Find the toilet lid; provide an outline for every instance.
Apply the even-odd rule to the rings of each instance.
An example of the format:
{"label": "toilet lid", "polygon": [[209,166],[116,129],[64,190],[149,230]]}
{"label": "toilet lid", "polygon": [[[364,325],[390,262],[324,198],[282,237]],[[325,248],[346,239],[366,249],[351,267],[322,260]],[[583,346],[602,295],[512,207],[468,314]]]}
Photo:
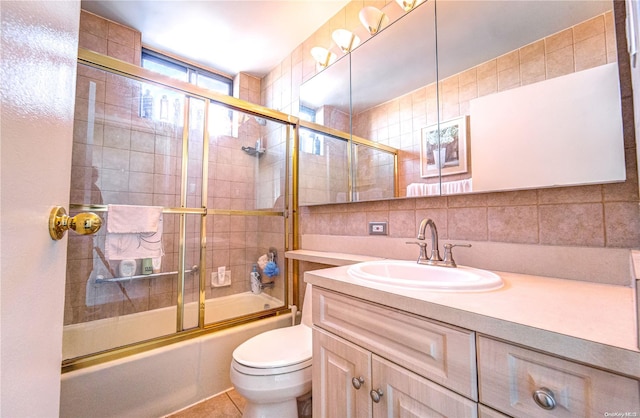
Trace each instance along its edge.
{"label": "toilet lid", "polygon": [[233,357],[240,364],[256,368],[270,368],[281,367],[303,362],[312,358],[312,329],[304,325],[300,325],[268,331],[253,337],[243,343],[234,350]]}

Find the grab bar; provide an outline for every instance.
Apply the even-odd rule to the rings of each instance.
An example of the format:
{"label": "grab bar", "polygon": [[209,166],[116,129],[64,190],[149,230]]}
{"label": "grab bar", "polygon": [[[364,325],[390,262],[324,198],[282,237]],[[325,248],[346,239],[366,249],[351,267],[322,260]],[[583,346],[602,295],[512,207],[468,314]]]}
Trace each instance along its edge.
{"label": "grab bar", "polygon": [[[170,272],[165,272],[137,275],[124,277],[102,278],[100,274],[95,280],[96,284],[102,283],[113,282],[118,282],[139,279],[158,277],[177,274],[180,273],[177,271]],[[191,273],[195,273],[199,271],[199,266],[195,265],[191,269],[183,271],[186,274]]]}

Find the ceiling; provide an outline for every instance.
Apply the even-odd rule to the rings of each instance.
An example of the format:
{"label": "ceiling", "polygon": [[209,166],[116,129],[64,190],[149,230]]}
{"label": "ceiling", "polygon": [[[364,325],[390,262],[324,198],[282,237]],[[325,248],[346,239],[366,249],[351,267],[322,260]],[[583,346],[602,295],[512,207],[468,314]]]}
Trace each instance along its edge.
{"label": "ceiling", "polygon": [[142,45],[170,53],[207,66],[232,76],[244,72],[260,77],[268,73],[297,47],[346,5],[350,0],[208,0],[126,0],[81,0],[81,7],[88,11],[142,32]]}

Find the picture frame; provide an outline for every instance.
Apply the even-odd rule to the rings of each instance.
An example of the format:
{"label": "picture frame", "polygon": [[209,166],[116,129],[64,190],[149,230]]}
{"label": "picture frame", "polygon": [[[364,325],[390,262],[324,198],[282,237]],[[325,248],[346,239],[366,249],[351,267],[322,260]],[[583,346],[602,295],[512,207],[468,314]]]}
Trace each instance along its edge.
{"label": "picture frame", "polygon": [[[423,178],[435,177],[440,175],[444,176],[465,173],[469,170],[468,169],[469,115],[464,116],[422,128],[421,132],[420,175]],[[440,135],[437,134],[439,129]]]}

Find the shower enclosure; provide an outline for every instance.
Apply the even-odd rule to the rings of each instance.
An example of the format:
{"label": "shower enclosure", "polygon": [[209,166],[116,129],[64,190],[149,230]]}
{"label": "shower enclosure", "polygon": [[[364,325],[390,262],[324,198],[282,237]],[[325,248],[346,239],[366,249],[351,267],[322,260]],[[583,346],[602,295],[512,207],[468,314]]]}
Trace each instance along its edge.
{"label": "shower enclosure", "polygon": [[[103,228],[95,235],[69,234],[63,345],[63,367],[74,367],[99,353],[116,354],[146,344],[166,344],[170,340],[285,311],[288,306],[287,270],[284,260],[290,226],[287,219],[289,163],[295,131],[287,115],[179,81],[81,49],[79,56],[70,202],[70,216],[85,211],[96,212],[103,220]],[[110,205],[161,207],[162,217],[156,238],[161,237],[163,256],[149,269],[144,259],[122,260],[112,257],[106,247]],[[254,264],[262,274],[261,283],[252,289],[250,275]],[[273,261],[280,271],[270,276],[264,274],[264,261]],[[225,274],[218,275],[219,267],[225,267]]]}
{"label": "shower enclosure", "polygon": [[305,121],[300,121],[300,147],[298,158],[301,167],[298,187],[299,205],[313,205],[393,198],[398,196],[398,150],[389,146],[376,143],[346,132]]}

